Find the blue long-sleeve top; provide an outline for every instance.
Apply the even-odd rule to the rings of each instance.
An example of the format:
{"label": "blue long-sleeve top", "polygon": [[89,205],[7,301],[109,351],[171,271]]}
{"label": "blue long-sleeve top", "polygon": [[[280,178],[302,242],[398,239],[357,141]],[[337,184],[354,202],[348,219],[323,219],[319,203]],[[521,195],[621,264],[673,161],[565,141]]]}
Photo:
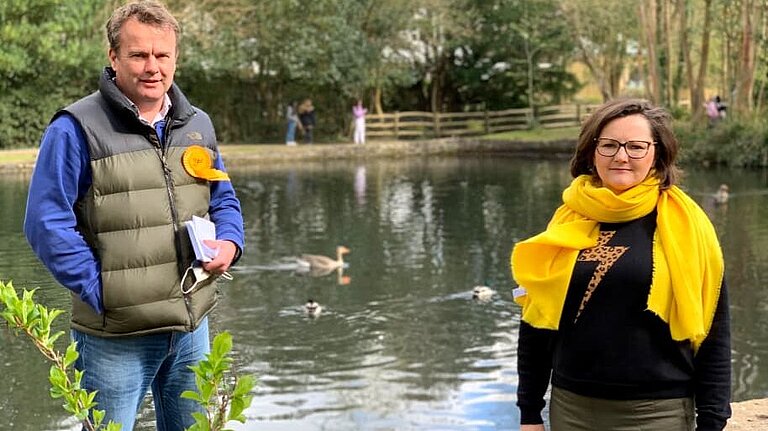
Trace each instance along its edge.
{"label": "blue long-sleeve top", "polygon": [[[59,283],[71,290],[100,314],[104,312],[101,295],[102,289],[99,260],[76,228],[77,222],[74,210],[75,203],[85,195],[92,182],[89,153],[85,136],[81,127],[71,115],[64,113],[53,120],[46,130],[42,139],[29,189],[36,191],[28,196],[24,225],[24,233],[33,250]],[[209,213],[211,220],[215,225],[217,239],[232,241],[238,248],[236,261],[244,246],[243,221],[239,202],[230,181],[215,181],[210,184],[211,195]],[[161,141],[164,132],[165,120],[154,124]],[[226,171],[220,154],[214,162],[214,168]]]}

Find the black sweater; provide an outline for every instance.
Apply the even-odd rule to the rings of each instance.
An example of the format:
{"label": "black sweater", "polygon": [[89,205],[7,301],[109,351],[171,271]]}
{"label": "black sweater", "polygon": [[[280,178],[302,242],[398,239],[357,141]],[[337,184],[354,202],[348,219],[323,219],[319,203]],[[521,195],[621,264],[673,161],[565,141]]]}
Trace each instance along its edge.
{"label": "black sweater", "polygon": [[672,339],[668,325],[646,308],[652,273],[652,242],[656,224],[656,211],[644,217],[627,223],[601,223],[600,241],[595,248],[581,252],[575,266],[566,297],[558,331],[537,329],[521,321],[518,345],[518,401],[522,424],[542,423],[541,411],[544,406],[544,396],[551,377],[552,385],[584,396],[620,400],[695,397],[698,430],[721,430],[730,416],[730,339],[727,286],[723,283],[711,331],[695,356],[689,342],[677,342]]}

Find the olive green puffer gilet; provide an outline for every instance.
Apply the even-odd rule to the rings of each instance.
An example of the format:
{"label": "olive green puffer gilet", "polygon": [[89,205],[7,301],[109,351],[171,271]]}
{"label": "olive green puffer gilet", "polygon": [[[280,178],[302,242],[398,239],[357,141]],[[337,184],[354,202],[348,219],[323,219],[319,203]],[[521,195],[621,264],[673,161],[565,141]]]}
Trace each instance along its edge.
{"label": "olive green puffer gilet", "polygon": [[[175,85],[169,93],[173,104],[167,120],[165,142],[160,142],[153,128],[139,121],[137,111],[117,89],[112,82],[105,82],[103,77],[99,90],[64,109],[82,125],[89,148],[92,185],[83,198],[75,206],[79,229],[101,264],[103,315],[97,313],[73,294],[72,327],[80,331],[103,337],[149,334],[172,331],[193,331],[216,304],[218,293],[212,277],[184,295],[180,286],[183,275],[195,258],[184,223],[194,215],[207,218],[210,199],[209,182],[191,177],[182,166],[182,154],[189,145],[199,145],[208,149],[213,161],[217,150],[214,129],[207,115],[189,104]],[[189,270],[187,287],[194,278]]]}

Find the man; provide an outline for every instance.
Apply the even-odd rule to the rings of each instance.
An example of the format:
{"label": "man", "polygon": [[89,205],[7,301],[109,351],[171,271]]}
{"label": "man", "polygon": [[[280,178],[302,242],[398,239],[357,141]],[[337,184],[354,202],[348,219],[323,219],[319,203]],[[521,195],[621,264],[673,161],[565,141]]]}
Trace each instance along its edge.
{"label": "man", "polygon": [[[240,207],[218,151],[214,128],[207,114],[191,105],[173,81],[178,51],[179,24],[163,5],[150,0],[127,4],[114,11],[106,26],[110,67],[104,69],[97,91],[56,113],[43,136],[29,192],[24,230],[30,245],[55,278],[72,292],[72,338],[78,342],[79,358],[75,367],[85,371],[84,388],[97,391],[98,409],[106,411],[106,419],[122,424],[124,430],[131,430],[145,394],[151,387],[157,418],[158,431],[180,431],[194,424],[191,412],[201,409],[194,401],[179,398],[183,390],[195,390],[194,375],[188,368],[210,351],[207,316],[218,300],[215,280],[239,258],[244,243],[243,222]],[[183,223],[194,216],[207,217],[215,224],[217,239],[205,243],[218,251],[214,259],[199,266]]]}

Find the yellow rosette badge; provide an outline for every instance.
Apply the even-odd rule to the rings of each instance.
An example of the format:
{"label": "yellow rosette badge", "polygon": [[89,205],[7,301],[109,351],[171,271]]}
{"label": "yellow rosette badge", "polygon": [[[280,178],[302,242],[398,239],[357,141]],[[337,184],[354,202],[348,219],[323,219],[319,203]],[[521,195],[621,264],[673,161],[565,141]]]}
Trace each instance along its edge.
{"label": "yellow rosette badge", "polygon": [[227,173],[213,168],[213,162],[207,150],[199,145],[194,145],[187,148],[182,155],[182,163],[187,173],[194,177],[210,181],[229,181],[230,179]]}

